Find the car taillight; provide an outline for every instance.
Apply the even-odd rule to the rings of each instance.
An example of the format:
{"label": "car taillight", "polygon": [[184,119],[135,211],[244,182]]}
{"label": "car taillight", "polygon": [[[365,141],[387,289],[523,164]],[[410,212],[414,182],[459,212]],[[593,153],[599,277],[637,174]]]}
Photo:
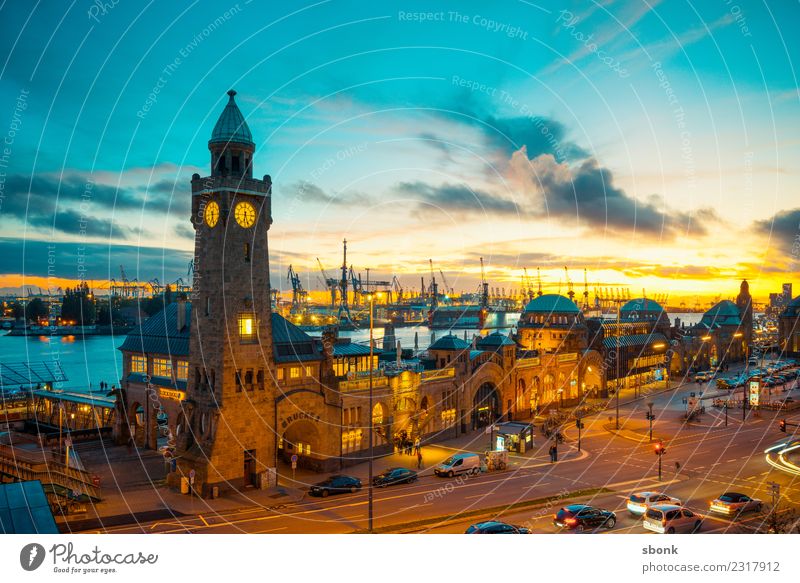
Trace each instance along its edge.
{"label": "car taillight", "polygon": [[666,526],[667,520],[666,522],[666,518],[662,518],[661,522],[662,526]]}
{"label": "car taillight", "polygon": [[568,524],[576,524],[577,520],[574,518],[568,518],[564,521]]}

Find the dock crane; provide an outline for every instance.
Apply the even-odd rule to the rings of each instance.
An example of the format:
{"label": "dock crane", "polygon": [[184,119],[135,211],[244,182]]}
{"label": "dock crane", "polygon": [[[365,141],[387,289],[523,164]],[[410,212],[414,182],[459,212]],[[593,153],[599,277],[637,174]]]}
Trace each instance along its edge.
{"label": "dock crane", "polygon": [[536,292],[537,297],[541,297],[543,295],[541,277],[540,272],[540,268],[537,267],[537,282],[538,286],[537,293]]}
{"label": "dock crane", "polygon": [[303,287],[299,274],[294,270],[291,264],[288,269],[287,278],[290,282],[292,286],[292,303],[290,311],[291,314],[301,313],[305,310],[307,303],[307,291]]}
{"label": "dock crane", "polygon": [[404,290],[397,277],[393,276],[391,284],[391,290],[395,296],[395,301],[399,302],[402,301],[403,297]]}
{"label": "dock crane", "polygon": [[433,266],[432,259],[429,258],[431,281],[429,290],[431,299],[431,309],[435,310],[438,306],[438,285],[435,279],[434,270]]}
{"label": "dock crane", "polygon": [[567,294],[570,300],[574,302],[575,293],[573,287],[573,283],[569,275],[567,266],[565,266],[564,269],[567,287]]}
{"label": "dock crane", "polygon": [[316,259],[325,285],[331,295],[331,301],[330,308],[333,309],[336,304],[336,299],[337,291],[339,284],[338,280],[329,276],[326,272],[318,256]]}
{"label": "dock crane", "polygon": [[530,278],[527,271],[527,268],[523,268],[524,274],[524,280],[523,292],[527,297],[528,301],[532,300],[535,294],[533,288]]}
{"label": "dock crane", "polygon": [[451,296],[454,295],[454,288],[450,287],[443,272],[440,267],[439,271],[444,285],[444,288],[446,295],[448,292]]}
{"label": "dock crane", "polygon": [[589,298],[588,277],[587,270],[585,267],[584,272],[584,285],[583,300],[583,304],[582,309],[587,312],[590,308],[589,303]]}
{"label": "dock crane", "polygon": [[481,279],[481,288],[480,292],[481,300],[480,304],[482,309],[488,309],[489,303],[489,284],[486,279],[485,272],[483,257],[480,257]]}

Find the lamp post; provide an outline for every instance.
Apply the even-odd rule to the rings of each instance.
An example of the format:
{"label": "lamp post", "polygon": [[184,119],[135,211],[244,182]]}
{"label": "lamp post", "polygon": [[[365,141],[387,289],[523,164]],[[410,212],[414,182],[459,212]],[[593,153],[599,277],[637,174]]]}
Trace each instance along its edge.
{"label": "lamp post", "polygon": [[617,301],[617,306],[616,347],[617,348],[615,361],[616,367],[616,396],[616,417],[615,428],[619,431],[619,420],[620,392],[621,388],[620,383],[620,372],[621,328],[621,305],[619,301]]}
{"label": "lamp post", "polygon": [[369,533],[373,533],[373,417],[373,358],[374,346],[373,333],[374,329],[373,317],[374,299],[373,294],[369,294],[369,345],[370,349],[369,354],[369,397],[368,401],[369,405],[368,411],[369,425],[369,429],[368,433],[369,437],[368,484],[368,529]]}
{"label": "lamp post", "polygon": [[652,432],[654,416],[653,411],[654,402],[647,402],[648,409],[647,418],[649,422],[649,441],[652,442]]}

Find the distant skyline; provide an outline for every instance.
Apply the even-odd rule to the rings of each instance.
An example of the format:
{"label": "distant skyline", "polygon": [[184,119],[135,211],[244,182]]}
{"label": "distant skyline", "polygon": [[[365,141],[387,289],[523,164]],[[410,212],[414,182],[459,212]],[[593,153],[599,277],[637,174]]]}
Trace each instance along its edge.
{"label": "distant skyline", "polygon": [[194,238],[189,219],[190,175],[209,173],[207,141],[232,87],[256,142],[253,174],[273,176],[273,225],[270,231],[272,286],[286,290],[288,265],[300,272],[305,286],[319,289],[317,256],[332,275],[341,263],[341,239],[348,238],[348,263],[374,280],[397,276],[406,287],[418,289],[420,277],[429,278],[429,257],[456,290],[475,291],[483,256],[492,287],[519,288],[523,267],[534,277],[538,266],[548,291],[567,290],[565,265],[580,295],[586,268],[592,297],[595,287],[628,287],[632,296],[666,294],[691,304],[694,298],[734,297],[744,277],[759,302],[795,277],[800,246],[800,100],[795,66],[800,56],[800,39],[784,35],[780,23],[799,21],[798,3],[693,3],[678,1],[623,2],[613,1],[565,3],[406,2],[395,4],[328,1],[284,6],[244,2],[173,4],[3,4],[0,13],[0,205],[0,289],[73,285],[82,277],[95,283],[118,277],[121,264],[130,278],[168,282],[186,276]]}

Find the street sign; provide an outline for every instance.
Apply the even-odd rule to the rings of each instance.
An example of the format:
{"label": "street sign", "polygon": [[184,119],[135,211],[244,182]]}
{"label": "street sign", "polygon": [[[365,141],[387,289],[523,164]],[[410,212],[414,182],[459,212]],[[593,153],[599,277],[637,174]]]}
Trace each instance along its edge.
{"label": "street sign", "polygon": [[777,482],[773,482],[769,484],[772,486],[771,487],[771,491],[773,495],[778,496],[780,495],[780,484],[776,483]]}
{"label": "street sign", "polygon": [[294,464],[296,464],[298,460],[298,456],[297,454],[293,454],[291,457],[291,462]]}
{"label": "street sign", "polygon": [[192,469],[191,471],[190,469],[189,476],[190,484],[194,484],[195,480],[196,473],[194,469]]}
{"label": "street sign", "polygon": [[297,466],[297,461],[292,461],[291,466],[292,470],[296,470]]}

